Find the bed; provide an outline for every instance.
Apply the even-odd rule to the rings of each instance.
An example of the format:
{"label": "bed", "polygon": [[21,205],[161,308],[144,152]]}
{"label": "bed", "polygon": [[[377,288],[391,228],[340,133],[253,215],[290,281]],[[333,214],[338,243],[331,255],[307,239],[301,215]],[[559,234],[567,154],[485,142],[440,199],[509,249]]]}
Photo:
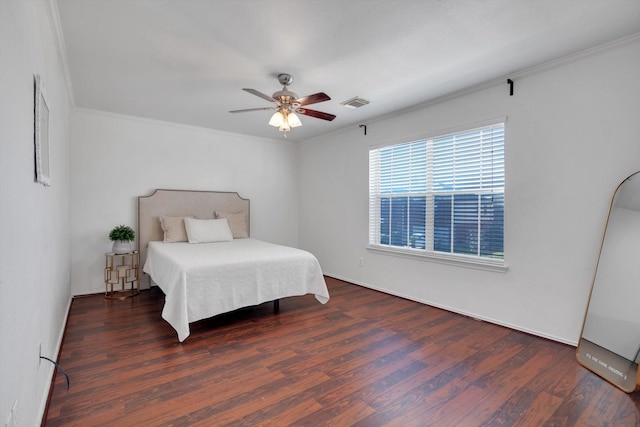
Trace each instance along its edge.
{"label": "bed", "polygon": [[312,294],[321,303],[326,303],[330,298],[319,263],[311,253],[298,249],[250,238],[250,202],[231,192],[191,191],[179,190],[155,190],[151,195],[138,197],[138,239],[141,271],[139,275],[142,289],[155,284],[166,294],[162,317],[176,330],[180,343],[190,335],[189,323],[241,308],[273,301],[276,309],[280,298]]}

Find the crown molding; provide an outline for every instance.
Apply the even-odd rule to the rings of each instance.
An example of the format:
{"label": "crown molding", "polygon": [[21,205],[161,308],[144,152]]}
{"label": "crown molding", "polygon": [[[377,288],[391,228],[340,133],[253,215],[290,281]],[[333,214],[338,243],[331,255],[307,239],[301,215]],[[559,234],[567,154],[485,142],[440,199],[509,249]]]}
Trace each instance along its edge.
{"label": "crown molding", "polygon": [[[415,105],[372,118],[367,120],[367,124],[375,123],[416,111],[475,92],[507,84],[507,78],[515,79],[532,76],[553,69],[624,46],[635,43],[640,42],[640,32],[627,36],[568,55],[552,60],[511,72],[499,77],[487,80],[479,83],[447,94],[442,95]],[[343,132],[347,127],[354,126],[350,125],[313,138],[314,139],[323,138],[330,134]]]}
{"label": "crown molding", "polygon": [[66,47],[59,14],[57,0],[45,0],[46,8],[55,42],[57,52],[62,66],[67,92],[71,106],[75,107],[75,100],[72,83]]}
{"label": "crown molding", "polygon": [[[239,139],[255,141],[261,141],[283,143],[280,139],[250,135],[225,131],[217,129],[162,120],[120,113],[83,107],[73,106],[73,112],[115,119],[136,122],[147,125],[175,128],[186,131],[204,133],[212,135],[231,137]],[[295,143],[292,141],[284,141],[286,142]]]}

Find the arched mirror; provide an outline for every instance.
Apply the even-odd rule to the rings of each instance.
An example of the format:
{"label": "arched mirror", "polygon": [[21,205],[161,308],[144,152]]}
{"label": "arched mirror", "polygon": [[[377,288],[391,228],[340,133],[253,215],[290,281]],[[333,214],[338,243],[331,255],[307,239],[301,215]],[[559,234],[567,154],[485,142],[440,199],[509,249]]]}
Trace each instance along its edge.
{"label": "arched mirror", "polygon": [[640,352],[640,172],[636,172],[623,181],[614,192],[605,229],[590,298],[577,351],[577,358],[579,363],[626,392],[632,392],[640,387],[640,378],[638,367]]}

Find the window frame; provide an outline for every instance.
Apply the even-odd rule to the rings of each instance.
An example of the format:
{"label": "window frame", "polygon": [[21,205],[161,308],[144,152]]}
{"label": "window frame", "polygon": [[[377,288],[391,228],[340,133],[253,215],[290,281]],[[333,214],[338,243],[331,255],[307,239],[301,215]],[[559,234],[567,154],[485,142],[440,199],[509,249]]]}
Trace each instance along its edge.
{"label": "window frame", "polygon": [[[507,129],[507,117],[500,117],[441,130],[427,134],[417,135],[413,137],[400,139],[369,147],[369,196],[368,200],[369,218],[368,241],[367,250],[376,253],[426,261],[430,261],[471,268],[500,272],[505,272],[508,268],[505,262],[505,253],[501,259],[456,253],[440,252],[434,250],[418,249],[410,247],[394,246],[372,242],[372,236],[377,236],[377,242],[380,242],[380,199],[379,182],[372,186],[371,177],[371,154],[373,150],[405,144],[410,144],[415,142],[431,140],[453,134],[468,132],[481,128],[500,124],[504,125],[504,137],[506,141]],[[389,194],[389,198],[398,197],[410,198],[416,196],[426,196],[427,211],[429,211],[431,204],[437,195],[465,194],[463,191],[437,192],[429,187],[426,192],[411,192],[401,193],[397,195]],[[433,215],[428,215],[425,222],[425,234],[430,232],[432,240],[434,235]],[[484,194],[491,194],[492,190],[475,190],[470,193],[478,194],[480,199]],[[432,146],[427,143],[427,156],[432,156]],[[374,195],[378,202],[376,203],[378,214],[372,205],[372,199]],[[505,216],[503,213],[503,238],[504,240],[506,225]],[[503,198],[506,191],[506,181],[502,192]],[[427,179],[433,178],[430,171]],[[506,163],[504,168],[506,176]],[[429,197],[434,197],[430,201]]]}

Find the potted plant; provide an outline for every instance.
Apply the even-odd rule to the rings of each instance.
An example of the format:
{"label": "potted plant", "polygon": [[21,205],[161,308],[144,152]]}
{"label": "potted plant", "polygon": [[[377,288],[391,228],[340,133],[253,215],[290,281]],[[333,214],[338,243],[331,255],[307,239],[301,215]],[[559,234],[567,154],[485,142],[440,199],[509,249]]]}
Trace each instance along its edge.
{"label": "potted plant", "polygon": [[116,254],[120,254],[132,252],[132,247],[131,243],[135,238],[135,232],[130,226],[120,225],[113,228],[109,234],[109,239],[114,242],[112,248],[112,252]]}

